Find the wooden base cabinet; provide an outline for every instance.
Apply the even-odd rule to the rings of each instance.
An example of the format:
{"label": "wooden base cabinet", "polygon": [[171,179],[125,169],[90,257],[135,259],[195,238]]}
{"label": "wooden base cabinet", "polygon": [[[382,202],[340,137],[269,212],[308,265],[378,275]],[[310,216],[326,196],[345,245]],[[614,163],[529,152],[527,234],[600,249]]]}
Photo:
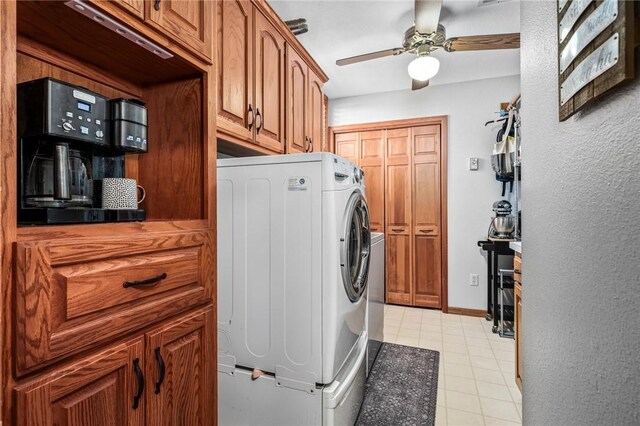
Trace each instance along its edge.
{"label": "wooden base cabinet", "polygon": [[210,425],[216,417],[214,401],[211,396],[216,390],[214,352],[215,327],[213,306],[209,306],[177,318],[143,336],[118,344],[40,377],[18,385],[15,389],[17,426],[52,426],[56,425],[77,426],[96,426],[111,425],[115,426],[172,425]]}
{"label": "wooden base cabinet", "polygon": [[515,320],[514,324],[515,330],[515,341],[516,345],[515,356],[515,380],[518,387],[522,392],[522,377],[523,365],[522,361],[523,349],[522,331],[523,327],[522,320],[522,285],[520,281],[521,273],[521,259],[517,253],[514,259],[514,277],[517,276],[514,288],[514,311]]}
{"label": "wooden base cabinet", "polygon": [[178,319],[147,333],[146,342],[147,374],[149,378],[148,403],[148,413],[147,424],[151,426],[160,425],[203,425],[212,424],[217,417],[216,409],[211,400],[211,395],[217,387],[215,379],[216,355],[212,340],[216,338],[216,325],[213,308],[209,307]]}
{"label": "wooden base cabinet", "polygon": [[32,381],[17,386],[15,390],[17,426],[49,426],[56,425],[79,426],[101,426],[105,425],[122,426],[141,426],[145,424],[145,390],[143,337],[117,345]]}

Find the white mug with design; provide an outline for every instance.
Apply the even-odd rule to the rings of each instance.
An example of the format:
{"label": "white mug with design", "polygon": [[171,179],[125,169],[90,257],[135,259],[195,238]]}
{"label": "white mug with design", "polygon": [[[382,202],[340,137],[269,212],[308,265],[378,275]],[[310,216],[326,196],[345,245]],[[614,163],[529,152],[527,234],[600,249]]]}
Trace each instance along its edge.
{"label": "white mug with design", "polygon": [[[143,187],[137,184],[136,179],[120,178],[104,178],[102,181],[102,208],[114,210],[123,209],[137,209],[139,204],[144,200],[146,195]],[[142,197],[138,200],[138,189]]]}

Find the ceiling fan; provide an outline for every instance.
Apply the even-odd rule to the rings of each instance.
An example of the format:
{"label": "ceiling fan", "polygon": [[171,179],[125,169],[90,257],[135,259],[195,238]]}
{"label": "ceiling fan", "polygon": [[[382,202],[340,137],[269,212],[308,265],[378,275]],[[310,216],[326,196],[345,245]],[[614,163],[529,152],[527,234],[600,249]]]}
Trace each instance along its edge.
{"label": "ceiling fan", "polygon": [[447,39],[444,25],[439,23],[442,0],[415,0],[415,14],[414,25],[405,31],[402,47],[393,48],[337,60],[336,64],[341,66],[389,56],[399,55],[406,52],[418,55],[409,65],[408,72],[412,80],[412,91],[427,87],[431,78],[436,75],[439,69],[439,60],[430,54],[437,49],[443,49],[448,52],[505,49],[514,49],[520,47],[520,33],[514,33],[455,37]]}

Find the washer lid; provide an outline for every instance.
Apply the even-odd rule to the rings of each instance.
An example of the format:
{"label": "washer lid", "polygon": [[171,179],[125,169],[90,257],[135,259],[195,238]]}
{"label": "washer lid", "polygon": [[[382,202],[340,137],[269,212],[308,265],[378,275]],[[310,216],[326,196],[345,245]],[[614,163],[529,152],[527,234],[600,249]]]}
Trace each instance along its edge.
{"label": "washer lid", "polygon": [[359,191],[355,191],[351,196],[347,205],[344,229],[344,236],[341,240],[341,265],[343,282],[346,293],[351,302],[355,303],[360,300],[366,288],[369,269],[369,258],[371,243],[371,237],[369,215],[367,204],[365,198]]}

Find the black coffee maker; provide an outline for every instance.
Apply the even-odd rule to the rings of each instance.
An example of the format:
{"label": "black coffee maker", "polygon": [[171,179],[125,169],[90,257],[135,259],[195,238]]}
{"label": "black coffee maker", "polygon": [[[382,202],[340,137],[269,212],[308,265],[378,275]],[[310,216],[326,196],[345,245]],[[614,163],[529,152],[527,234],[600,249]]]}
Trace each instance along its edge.
{"label": "black coffee maker", "polygon": [[111,143],[109,123],[110,106],[107,98],[83,88],[50,78],[46,78],[19,84],[17,89],[19,153],[19,199],[18,220],[19,224],[60,224],[128,221],[145,220],[144,210],[107,210],[100,208],[100,184],[102,179],[108,177],[124,177],[124,153]]}

